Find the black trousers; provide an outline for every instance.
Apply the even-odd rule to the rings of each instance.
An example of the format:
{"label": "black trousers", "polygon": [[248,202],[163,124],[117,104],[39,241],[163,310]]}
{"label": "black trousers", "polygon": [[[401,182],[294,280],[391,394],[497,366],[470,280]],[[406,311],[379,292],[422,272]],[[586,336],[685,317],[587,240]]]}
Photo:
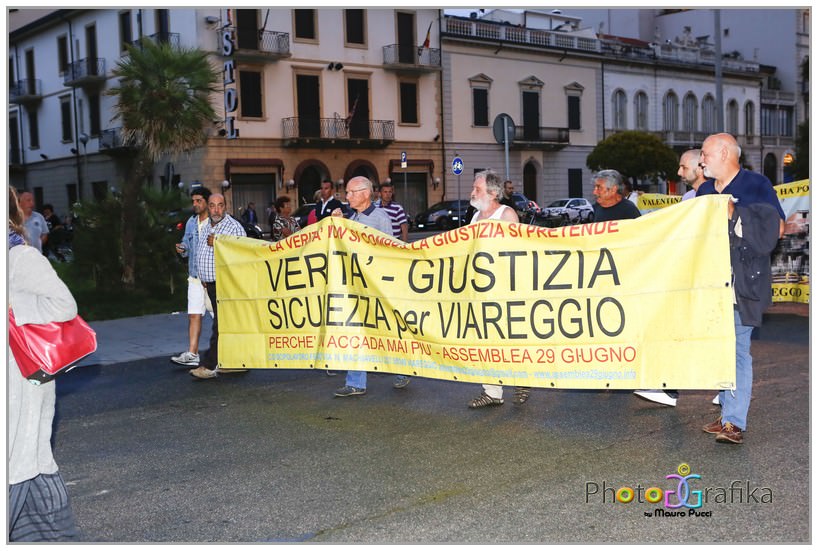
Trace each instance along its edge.
{"label": "black trousers", "polygon": [[215,282],[209,282],[205,284],[206,291],[212,306],[213,313],[212,330],[209,342],[209,348],[201,356],[200,364],[205,367],[212,370],[216,368],[218,364],[218,321],[216,285]]}

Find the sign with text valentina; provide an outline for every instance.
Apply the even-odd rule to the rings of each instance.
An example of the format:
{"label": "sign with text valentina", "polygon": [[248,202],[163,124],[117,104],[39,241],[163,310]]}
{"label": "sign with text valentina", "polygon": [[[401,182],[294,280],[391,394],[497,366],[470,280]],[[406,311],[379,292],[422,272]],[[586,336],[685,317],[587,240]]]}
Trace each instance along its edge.
{"label": "sign with text valentina", "polygon": [[277,243],[220,235],[215,243],[220,336],[219,363],[226,368],[339,369],[404,374],[448,380],[554,388],[643,388],[704,389],[731,388],[734,384],[735,348],[727,232],[726,197],[712,197],[683,204],[640,219],[551,228],[491,221],[473,224],[406,244],[352,221],[331,216]]}

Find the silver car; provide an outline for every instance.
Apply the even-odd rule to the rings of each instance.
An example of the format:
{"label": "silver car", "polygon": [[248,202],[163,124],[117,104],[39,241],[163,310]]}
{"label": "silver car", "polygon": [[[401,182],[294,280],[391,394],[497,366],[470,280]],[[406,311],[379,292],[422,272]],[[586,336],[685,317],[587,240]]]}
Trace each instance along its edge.
{"label": "silver car", "polygon": [[542,208],[542,213],[549,217],[561,217],[566,224],[573,224],[591,222],[594,220],[594,212],[593,205],[587,200],[583,198],[568,198],[554,201],[547,206]]}

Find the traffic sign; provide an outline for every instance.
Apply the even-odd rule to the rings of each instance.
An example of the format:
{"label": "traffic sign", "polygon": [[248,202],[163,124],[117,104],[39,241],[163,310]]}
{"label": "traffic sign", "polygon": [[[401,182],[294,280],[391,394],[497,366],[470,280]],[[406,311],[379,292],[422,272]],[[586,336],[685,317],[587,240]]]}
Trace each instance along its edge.
{"label": "traffic sign", "polygon": [[460,157],[455,157],[452,162],[452,171],[454,175],[460,175],[463,171],[464,167],[464,163]]}
{"label": "traffic sign", "polygon": [[406,152],[401,152],[401,167],[402,169],[406,169],[407,167],[407,157]]}

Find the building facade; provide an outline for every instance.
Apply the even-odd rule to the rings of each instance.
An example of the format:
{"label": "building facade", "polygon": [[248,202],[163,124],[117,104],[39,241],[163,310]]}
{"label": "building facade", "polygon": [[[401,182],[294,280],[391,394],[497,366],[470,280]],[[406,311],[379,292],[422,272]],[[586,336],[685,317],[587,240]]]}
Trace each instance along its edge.
{"label": "building facade", "polygon": [[12,72],[10,157],[13,185],[34,191],[39,204],[50,202],[62,213],[76,200],[97,197],[120,185],[116,159],[123,146],[115,121],[111,122],[114,99],[104,93],[112,85],[110,71],[126,54],[125,45],[143,40],[165,41],[210,52],[214,64],[222,69],[223,89],[212,98],[219,117],[208,130],[207,145],[177,159],[164,159],[157,164],[152,184],[167,187],[201,182],[213,189],[225,189],[229,209],[237,216],[249,201],[265,207],[279,195],[288,195],[299,204],[311,201],[322,180],[332,180],[339,198],[344,199],[344,183],[353,176],[366,175],[376,184],[394,179],[398,199],[412,213],[440,197],[441,144],[440,63],[437,10],[351,9],[125,9],[121,10],[44,10],[41,18],[10,31],[9,61]]}

